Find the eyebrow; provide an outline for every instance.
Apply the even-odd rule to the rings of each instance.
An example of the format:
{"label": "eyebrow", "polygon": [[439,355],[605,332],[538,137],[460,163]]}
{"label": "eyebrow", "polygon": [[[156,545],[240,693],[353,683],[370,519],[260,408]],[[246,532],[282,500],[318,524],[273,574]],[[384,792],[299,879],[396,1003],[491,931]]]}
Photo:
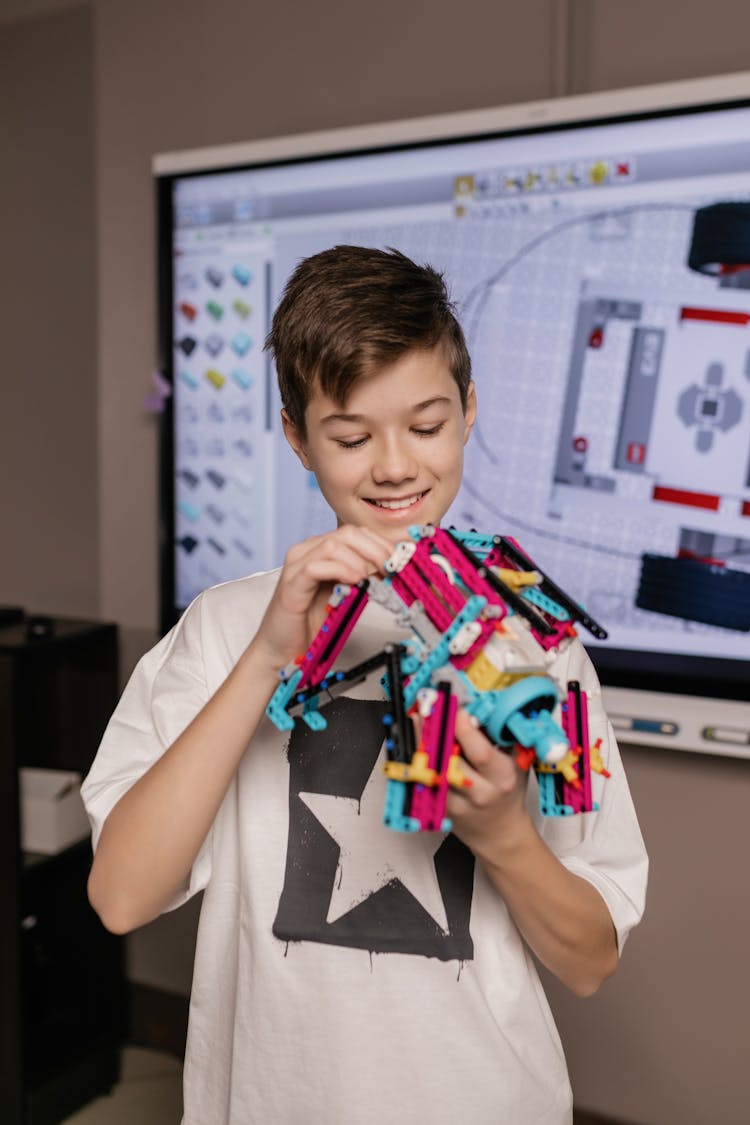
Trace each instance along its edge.
{"label": "eyebrow", "polygon": [[[333,422],[358,423],[362,423],[366,421],[365,416],[357,414],[337,413],[327,415],[319,421],[321,425]],[[450,405],[451,401],[447,396],[436,396],[415,405],[411,409],[414,414],[421,413],[432,407],[432,406],[446,404]]]}

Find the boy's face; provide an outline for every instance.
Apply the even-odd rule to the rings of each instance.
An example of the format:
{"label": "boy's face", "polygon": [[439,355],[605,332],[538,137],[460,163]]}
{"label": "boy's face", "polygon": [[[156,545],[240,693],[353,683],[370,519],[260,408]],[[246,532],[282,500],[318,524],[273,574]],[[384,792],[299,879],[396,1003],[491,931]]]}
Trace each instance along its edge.
{"label": "boy's face", "polygon": [[307,433],[304,439],[283,411],[282,418],[286,436],[305,467],[314,473],[322,493],[341,524],[346,523],[369,527],[395,542],[405,537],[409,525],[439,522],[456,496],[462,479],[463,449],[473,426],[476,410],[474,387],[470,386],[465,414],[462,409],[459,392],[440,345],[432,350],[412,350],[393,364],[357,381],[344,406],[338,405],[317,387],[305,411]]}

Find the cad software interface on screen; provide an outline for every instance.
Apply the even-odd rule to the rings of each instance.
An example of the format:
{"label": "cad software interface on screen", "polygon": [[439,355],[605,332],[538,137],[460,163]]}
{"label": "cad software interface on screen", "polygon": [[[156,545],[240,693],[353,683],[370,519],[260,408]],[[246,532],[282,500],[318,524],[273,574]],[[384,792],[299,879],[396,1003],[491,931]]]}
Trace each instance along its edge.
{"label": "cad software interface on screen", "polygon": [[332,526],[323,498],[282,439],[275,374],[262,344],[285,281],[300,258],[338,243],[391,246],[444,272],[469,343],[480,407],[478,424],[467,449],[465,481],[447,522],[511,535],[607,627],[614,646],[750,659],[750,632],[654,611],[639,593],[646,556],[693,555],[742,572],[750,572],[750,291],[687,267],[696,211],[717,202],[750,201],[749,110],[737,109],[303,162],[178,179],[174,184],[174,353],[176,599],[182,607],[207,585],[278,565],[290,543]]}

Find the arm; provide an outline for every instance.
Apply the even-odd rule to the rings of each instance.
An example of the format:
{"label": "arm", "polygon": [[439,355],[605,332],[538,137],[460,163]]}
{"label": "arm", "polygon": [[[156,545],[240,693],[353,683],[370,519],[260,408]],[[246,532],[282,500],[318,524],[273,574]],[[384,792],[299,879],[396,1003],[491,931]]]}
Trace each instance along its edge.
{"label": "arm", "polygon": [[497,750],[462,711],[457,718],[456,733],[468,763],[462,768],[472,783],[471,788],[449,794],[447,809],[457,836],[474,852],[493,884],[501,894],[525,940],[542,963],[579,996],[591,995],[617,967],[618,953],[614,926],[604,899],[588,881],[568,871],[540,837],[525,807],[526,774],[519,770],[511,757]]}
{"label": "arm", "polygon": [[289,551],[273,597],[257,633],[229,675],[179,737],[118,802],[103,826],[89,880],[89,899],[106,926],[116,932],[126,932],[150,921],[162,910],[185,880],[219,809],[235,771],[263,715],[267,703],[278,682],[278,671],[304,649],[322,620],[331,583],[337,579],[355,583],[378,569],[391,551],[388,542],[362,528],[345,527],[327,535],[314,537]]}

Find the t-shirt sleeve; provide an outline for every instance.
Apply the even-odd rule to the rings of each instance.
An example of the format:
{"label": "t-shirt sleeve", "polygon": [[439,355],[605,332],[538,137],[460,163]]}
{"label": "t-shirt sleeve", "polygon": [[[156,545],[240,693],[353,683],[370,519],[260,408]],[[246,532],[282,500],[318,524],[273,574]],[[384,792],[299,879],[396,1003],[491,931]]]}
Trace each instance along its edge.
{"label": "t-shirt sleeve", "polygon": [[[137,665],[109,722],[91,769],[82,785],[82,795],[92,827],[92,842],[95,850],[105,820],[120,799],[148,770],[185,729],[207,701],[209,696],[202,654],[202,599],[201,595],[186,611],[180,621]],[[189,878],[165,909],[174,909],[206,886],[211,873],[211,835],[210,831],[193,865]]]}
{"label": "t-shirt sleeve", "polygon": [[648,871],[648,859],[613,730],[604,711],[598,679],[586,651],[579,642],[575,642],[553,673],[563,687],[568,680],[578,680],[587,694],[590,743],[600,739],[603,764],[612,776],[608,780],[592,773],[594,796],[600,807],[598,811],[569,817],[542,817],[536,810],[535,815],[539,832],[567,869],[592,883],[603,897],[614,923],[620,953],[630,931],[640,920],[644,911]]}

